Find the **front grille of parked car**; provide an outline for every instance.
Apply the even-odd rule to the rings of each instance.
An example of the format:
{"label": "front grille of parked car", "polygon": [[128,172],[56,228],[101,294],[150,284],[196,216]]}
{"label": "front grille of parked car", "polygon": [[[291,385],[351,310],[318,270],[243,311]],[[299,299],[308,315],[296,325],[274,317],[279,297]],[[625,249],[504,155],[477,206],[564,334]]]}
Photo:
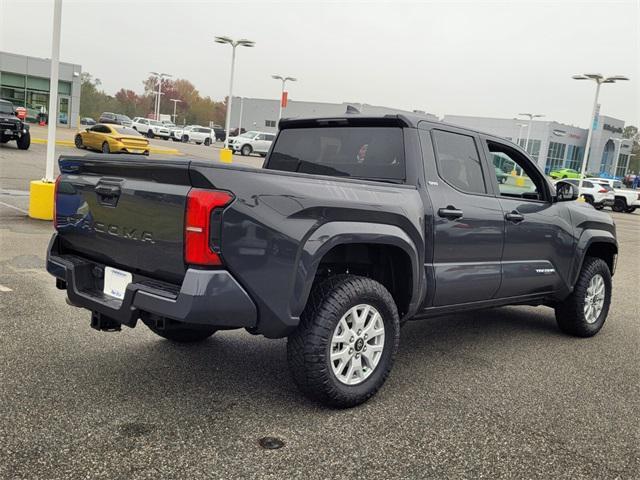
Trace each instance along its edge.
{"label": "front grille of parked car", "polygon": [[20,125],[16,122],[0,122],[0,128],[3,129],[7,129],[18,130],[19,126]]}

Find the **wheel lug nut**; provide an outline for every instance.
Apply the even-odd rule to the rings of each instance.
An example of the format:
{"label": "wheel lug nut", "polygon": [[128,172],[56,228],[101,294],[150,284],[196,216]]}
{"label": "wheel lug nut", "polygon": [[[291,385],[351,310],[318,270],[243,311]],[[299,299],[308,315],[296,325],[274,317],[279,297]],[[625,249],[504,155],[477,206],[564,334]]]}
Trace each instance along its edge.
{"label": "wheel lug nut", "polygon": [[360,328],[357,332],[358,336],[359,335],[363,332],[362,331]]}
{"label": "wheel lug nut", "polygon": [[360,358],[360,354],[358,354],[360,353],[356,354],[356,356],[355,356],[357,359]]}
{"label": "wheel lug nut", "polygon": [[350,338],[349,342],[352,343],[354,342],[354,337],[350,337]]}
{"label": "wheel lug nut", "polygon": [[367,339],[368,338],[368,334],[365,334],[364,337],[364,339]]}
{"label": "wheel lug nut", "polygon": [[352,354],[353,352],[353,348],[350,348],[349,350],[349,354]]}
{"label": "wheel lug nut", "polygon": [[367,348],[365,345],[362,350],[365,351],[367,350]]}

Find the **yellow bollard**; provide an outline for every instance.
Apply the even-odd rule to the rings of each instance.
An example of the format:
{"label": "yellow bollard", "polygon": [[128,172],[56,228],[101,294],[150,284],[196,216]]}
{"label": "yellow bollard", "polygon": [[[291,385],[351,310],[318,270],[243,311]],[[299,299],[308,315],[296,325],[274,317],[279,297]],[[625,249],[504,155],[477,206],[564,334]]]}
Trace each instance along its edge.
{"label": "yellow bollard", "polygon": [[28,214],[30,218],[46,220],[53,220],[54,204],[54,195],[55,183],[47,182],[40,180],[35,180],[30,182],[30,194]]}
{"label": "yellow bollard", "polygon": [[525,186],[525,179],[522,177],[516,177],[515,182],[517,187],[518,186]]}
{"label": "yellow bollard", "polygon": [[220,150],[220,161],[224,163],[232,163],[233,154],[231,149],[225,148],[224,148]]}

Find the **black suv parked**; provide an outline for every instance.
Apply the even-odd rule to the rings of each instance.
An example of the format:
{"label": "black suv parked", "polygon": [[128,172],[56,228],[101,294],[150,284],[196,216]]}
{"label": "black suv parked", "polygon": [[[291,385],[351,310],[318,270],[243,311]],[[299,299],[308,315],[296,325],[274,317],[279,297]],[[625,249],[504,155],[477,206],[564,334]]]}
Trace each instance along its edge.
{"label": "black suv parked", "polygon": [[[350,116],[337,118],[283,120],[262,170],[207,161],[154,160],[117,156],[60,157],[56,199],[56,232],[50,243],[46,266],[73,304],[89,309],[93,328],[110,331],[135,326],[139,319],[161,337],[180,342],[202,341],[218,330],[240,328],[271,338],[288,337],[288,359],[294,382],[310,397],[332,406],[352,406],[368,400],[382,385],[390,372],[399,343],[401,322],[462,311],[483,309],[510,304],[553,307],[561,331],[586,338],[600,331],[608,314],[618,245],[612,218],[587,204],[575,202],[577,190],[567,182],[557,191],[523,149],[501,138],[411,116]],[[518,165],[524,173],[502,181],[494,166],[507,161]]]}
{"label": "black suv parked", "polygon": [[30,146],[30,134],[28,125],[16,116],[15,109],[11,102],[4,100],[0,100],[0,144],[6,143],[12,140],[16,140],[18,148],[22,150],[27,150]]}
{"label": "black suv parked", "polygon": [[125,126],[132,126],[132,119],[125,115],[108,112],[104,112],[100,115],[98,123],[117,124]]}

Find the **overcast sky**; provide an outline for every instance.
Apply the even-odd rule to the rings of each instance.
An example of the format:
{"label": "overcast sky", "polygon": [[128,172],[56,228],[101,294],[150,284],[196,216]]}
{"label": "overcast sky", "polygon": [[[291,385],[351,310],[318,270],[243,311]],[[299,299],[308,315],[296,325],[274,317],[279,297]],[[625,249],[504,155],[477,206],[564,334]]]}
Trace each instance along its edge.
{"label": "overcast sky", "polygon": [[[582,126],[588,125],[595,85],[590,82],[576,82],[569,77],[574,73],[595,72],[630,75],[633,81],[602,86],[601,112],[640,125],[640,5],[638,0],[556,1],[497,1],[347,2],[309,1],[287,2],[243,2],[144,0],[63,0],[61,60],[81,64],[84,70],[101,79],[104,89],[111,94],[122,87],[142,92],[142,82],[150,71],[160,71],[191,80],[202,93],[220,100],[227,94],[231,48],[213,43],[213,35],[244,37],[256,41],[256,47],[238,49],[234,95],[277,99],[280,87],[270,74],[297,76],[300,80],[289,87],[291,100],[339,102],[349,101],[443,114],[475,115],[512,118],[519,112],[543,113],[549,119]],[[53,0],[0,0],[0,51],[50,58]]]}

